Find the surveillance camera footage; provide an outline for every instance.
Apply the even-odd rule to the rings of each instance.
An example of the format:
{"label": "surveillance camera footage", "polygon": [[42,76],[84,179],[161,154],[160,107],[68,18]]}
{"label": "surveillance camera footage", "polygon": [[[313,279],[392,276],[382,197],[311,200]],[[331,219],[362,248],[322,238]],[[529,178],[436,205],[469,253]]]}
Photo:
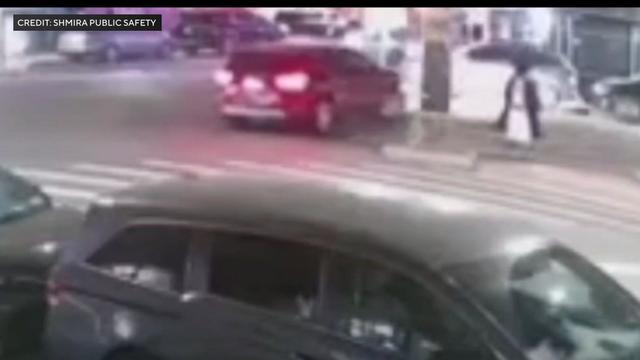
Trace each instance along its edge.
{"label": "surveillance camera footage", "polygon": [[640,358],[640,8],[547,8],[149,7],[0,8],[0,360],[192,360],[216,358],[250,360],[468,360],[623,360]]}

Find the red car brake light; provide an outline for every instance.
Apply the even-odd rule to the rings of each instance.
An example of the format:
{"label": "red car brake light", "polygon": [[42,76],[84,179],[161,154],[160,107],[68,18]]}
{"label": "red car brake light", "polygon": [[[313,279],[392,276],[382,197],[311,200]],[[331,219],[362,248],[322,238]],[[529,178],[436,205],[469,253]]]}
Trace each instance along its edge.
{"label": "red car brake light", "polygon": [[296,72],[282,73],[275,76],[274,80],[274,84],[276,88],[282,91],[293,92],[301,92],[307,89],[310,83],[311,79],[309,75],[304,72],[298,71]]}
{"label": "red car brake light", "polygon": [[242,88],[247,91],[258,92],[263,91],[266,87],[265,83],[261,78],[253,76],[246,76],[242,81]]}
{"label": "red car brake light", "polygon": [[213,79],[217,85],[222,86],[226,86],[230,85],[233,81],[234,80],[234,76],[233,72],[228,69],[220,69],[216,71],[215,71],[213,75]]}

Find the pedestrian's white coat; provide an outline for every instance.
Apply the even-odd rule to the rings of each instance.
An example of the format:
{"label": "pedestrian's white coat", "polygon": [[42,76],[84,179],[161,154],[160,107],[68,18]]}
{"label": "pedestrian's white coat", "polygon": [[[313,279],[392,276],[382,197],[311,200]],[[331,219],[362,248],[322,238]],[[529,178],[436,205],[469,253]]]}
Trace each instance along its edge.
{"label": "pedestrian's white coat", "polygon": [[517,77],[514,84],[513,91],[513,99],[512,108],[508,117],[506,137],[508,141],[518,144],[527,146],[531,145],[533,138],[531,123],[526,112],[525,105],[525,77]]}

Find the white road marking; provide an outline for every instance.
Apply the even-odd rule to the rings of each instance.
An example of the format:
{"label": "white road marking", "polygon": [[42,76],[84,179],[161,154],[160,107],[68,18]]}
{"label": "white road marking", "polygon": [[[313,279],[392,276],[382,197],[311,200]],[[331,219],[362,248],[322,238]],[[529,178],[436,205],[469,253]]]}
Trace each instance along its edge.
{"label": "white road marking", "polygon": [[267,172],[324,180],[330,179],[334,181],[338,180],[359,178],[365,181],[380,181],[390,184],[406,186],[416,190],[441,192],[448,195],[461,196],[465,198],[488,203],[500,207],[505,208],[511,212],[527,215],[534,213],[540,216],[545,216],[551,221],[568,224],[573,224],[580,222],[596,223],[619,229],[626,229],[636,232],[640,231],[640,227],[630,224],[626,221],[587,212],[577,209],[532,201],[511,196],[504,196],[500,194],[493,194],[486,191],[449,184],[445,182],[409,179],[387,174],[378,174],[376,178],[358,172],[350,171],[352,168],[342,168],[337,172],[331,174],[321,173],[317,170],[308,170],[297,168],[288,168],[283,166],[255,163],[244,161],[232,161],[225,163],[231,166],[254,172]]}
{"label": "white road marking", "polygon": [[140,166],[124,166],[86,162],[74,163],[66,166],[64,170],[29,167],[13,167],[11,170],[18,175],[22,176],[40,186],[44,192],[51,196],[56,204],[81,208],[85,208],[92,202],[99,200],[103,194],[124,189],[139,184],[149,183],[174,179],[190,174],[198,176],[217,176],[223,174],[224,170],[197,164],[190,164],[157,159],[148,159],[141,162]]}
{"label": "white road marking", "polygon": [[96,199],[100,195],[97,193],[92,191],[76,189],[54,186],[46,185],[42,186],[42,190],[48,195],[55,198],[61,198],[77,200],[92,200]]}
{"label": "white road marking", "polygon": [[168,180],[176,178],[175,174],[160,171],[112,165],[88,163],[79,163],[71,166],[72,169],[87,172],[129,178],[138,178],[144,180],[156,180],[160,181],[164,180]]}
{"label": "white road marking", "polygon": [[193,174],[203,176],[218,176],[224,174],[224,170],[203,165],[178,162],[156,159],[145,159],[142,163],[148,167],[171,171],[177,174],[187,174],[185,175]]}
{"label": "white road marking", "polygon": [[233,160],[231,161],[226,161],[224,164],[237,168],[249,171],[264,173],[274,173],[284,175],[303,177],[310,177],[318,179],[335,181],[337,180],[336,176],[322,174],[314,171],[310,171],[303,169],[283,166],[272,164],[262,164],[246,161]]}
{"label": "white road marking", "polygon": [[525,197],[530,197],[535,194],[540,195],[551,196],[553,202],[564,204],[570,201],[574,204],[586,205],[587,202],[594,208],[608,208],[630,214],[636,213],[640,219],[640,208],[632,202],[622,203],[621,198],[615,199],[592,192],[577,192],[570,188],[538,179],[530,177],[516,181],[507,179],[498,173],[488,173],[484,172],[472,173],[459,171],[455,173],[446,174],[425,170],[416,170],[387,164],[373,163],[366,163],[362,167],[374,170],[378,173],[382,172],[417,177],[438,179],[443,181],[454,182],[470,186],[480,187],[507,194],[520,194]]}
{"label": "white road marking", "polygon": [[11,169],[17,174],[33,181],[37,183],[49,181],[56,182],[60,182],[76,184],[91,186],[102,187],[114,189],[122,188],[131,186],[133,184],[131,181],[119,180],[107,178],[73,174],[73,173],[58,171],[43,170],[32,168],[26,168],[18,167]]}
{"label": "white road marking", "polygon": [[[293,166],[257,163],[250,161],[225,161],[221,167],[206,166],[201,164],[180,162],[158,159],[144,159],[140,167],[133,167],[88,163],[71,164],[68,168],[81,172],[109,175],[119,178],[90,176],[67,172],[42,170],[36,168],[20,167],[14,168],[15,172],[43,185],[43,190],[55,198],[74,200],[94,201],[102,191],[97,190],[93,191],[93,187],[109,190],[121,189],[139,183],[141,179],[151,180],[176,178],[186,174],[207,177],[223,175],[229,167],[259,174],[280,175],[334,182],[359,191],[364,195],[385,195],[384,187],[378,189],[372,185],[382,182],[383,184],[403,186],[413,191],[421,191],[442,194],[452,198],[456,197],[473,202],[484,202],[507,209],[513,213],[527,215],[535,214],[546,217],[553,221],[564,223],[590,222],[638,232],[640,225],[626,219],[633,215],[628,213],[623,217],[609,216],[606,209],[594,210],[585,206],[585,202],[575,201],[571,202],[561,196],[555,196],[551,199],[523,188],[505,190],[499,178],[481,179],[465,177],[466,172],[458,171],[418,171],[379,163],[361,163],[354,166],[315,162],[304,162]],[[59,183],[77,184],[79,186],[63,186]],[[546,189],[544,183],[541,189]]]}

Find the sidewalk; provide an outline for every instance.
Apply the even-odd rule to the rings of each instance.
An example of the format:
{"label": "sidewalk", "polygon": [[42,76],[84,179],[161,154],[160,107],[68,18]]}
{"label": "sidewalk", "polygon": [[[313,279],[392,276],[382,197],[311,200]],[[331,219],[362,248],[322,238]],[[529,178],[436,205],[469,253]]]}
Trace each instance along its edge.
{"label": "sidewalk", "polygon": [[425,153],[437,156],[458,156],[460,163],[472,162],[476,163],[515,161],[521,164],[529,164],[548,165],[596,174],[606,174],[634,178],[640,185],[640,127],[618,122],[596,110],[589,115],[558,114],[546,119],[543,124],[544,137],[538,141],[532,151],[524,151],[510,147],[504,140],[504,135],[494,129],[491,124],[435,114],[426,114],[423,122],[422,135],[411,144],[388,144],[384,150],[395,149],[397,153]]}

